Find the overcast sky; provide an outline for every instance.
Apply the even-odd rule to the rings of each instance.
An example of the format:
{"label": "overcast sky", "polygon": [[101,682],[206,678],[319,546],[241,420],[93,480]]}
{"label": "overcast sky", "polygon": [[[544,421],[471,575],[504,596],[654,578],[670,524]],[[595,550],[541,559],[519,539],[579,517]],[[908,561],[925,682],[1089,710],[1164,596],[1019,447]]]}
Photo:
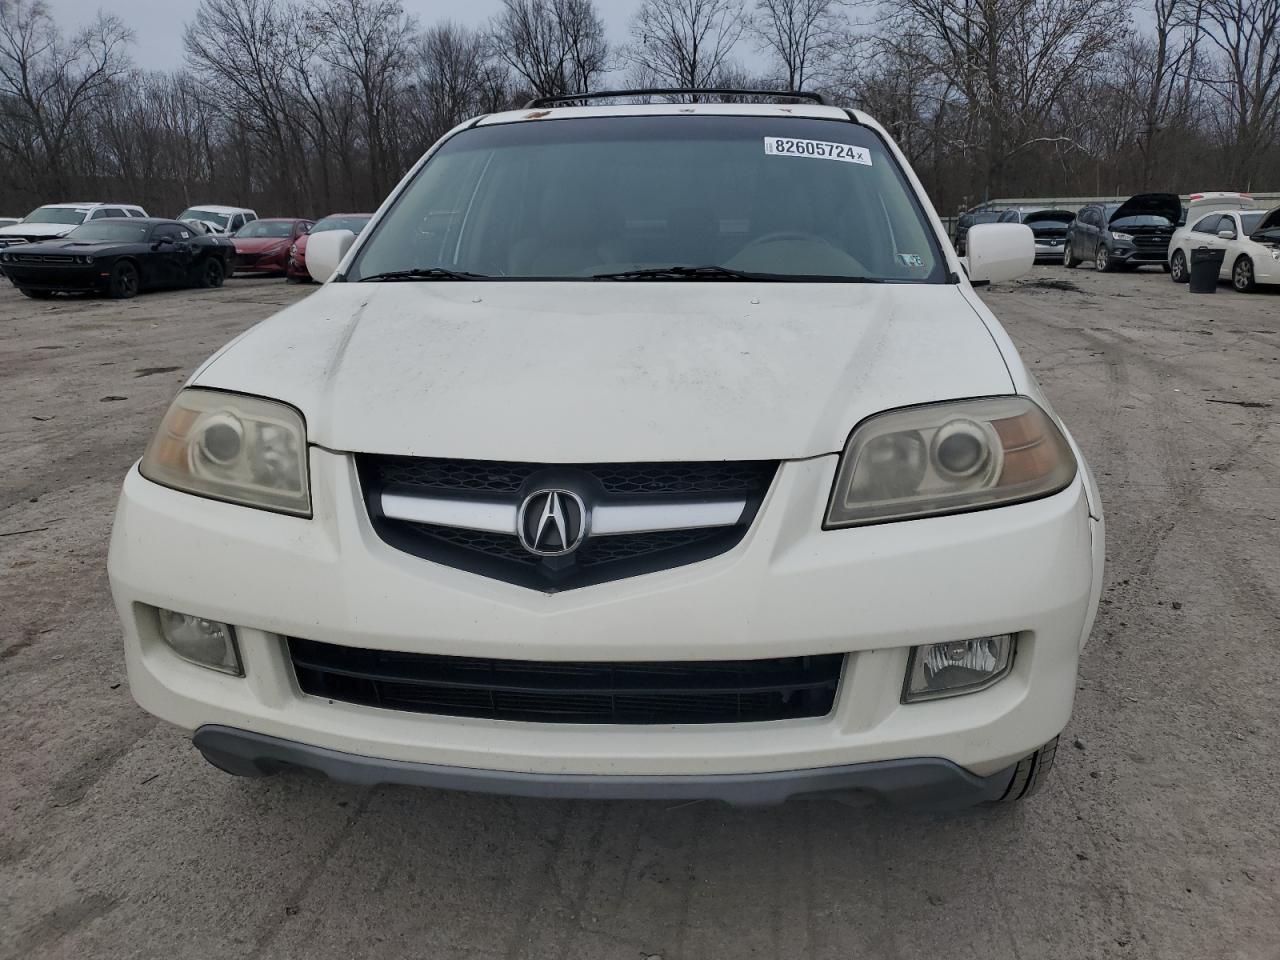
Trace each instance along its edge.
{"label": "overcast sky", "polygon": [[[126,22],[136,35],[132,56],[140,66],[150,69],[167,69],[178,65],[182,59],[182,36],[184,27],[198,6],[198,0],[113,0],[103,3],[93,0],[45,0],[56,21],[66,32],[93,19],[100,7],[113,12]],[[500,0],[402,0],[405,10],[425,24],[449,18],[469,25],[478,25],[490,19],[500,6]],[[629,20],[640,0],[595,0],[605,20],[611,41],[616,43],[625,40]],[[746,60],[750,51],[744,42],[739,58]]]}

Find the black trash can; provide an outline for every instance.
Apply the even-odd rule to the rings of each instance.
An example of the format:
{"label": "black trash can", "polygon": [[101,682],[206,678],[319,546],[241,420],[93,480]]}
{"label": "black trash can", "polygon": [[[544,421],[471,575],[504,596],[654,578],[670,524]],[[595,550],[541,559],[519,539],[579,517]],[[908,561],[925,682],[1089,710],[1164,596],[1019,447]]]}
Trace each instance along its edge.
{"label": "black trash can", "polygon": [[1219,280],[1219,275],[1225,256],[1225,250],[1202,247],[1191,251],[1190,280],[1190,292],[1195,293],[1216,293]]}

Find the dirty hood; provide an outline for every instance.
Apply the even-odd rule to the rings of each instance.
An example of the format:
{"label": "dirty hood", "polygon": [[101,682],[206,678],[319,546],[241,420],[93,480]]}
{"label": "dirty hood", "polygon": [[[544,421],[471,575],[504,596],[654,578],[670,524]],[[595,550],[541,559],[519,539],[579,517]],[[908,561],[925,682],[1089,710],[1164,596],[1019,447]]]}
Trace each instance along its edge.
{"label": "dirty hood", "polygon": [[855,423],[874,412],[909,404],[1012,392],[1010,375],[992,337],[957,285],[734,283],[521,283],[426,282],[422,283],[333,283],[247,332],[198,371],[193,383],[279,399],[297,406],[306,417],[310,442],[341,451],[542,462],[801,458],[840,450]]}

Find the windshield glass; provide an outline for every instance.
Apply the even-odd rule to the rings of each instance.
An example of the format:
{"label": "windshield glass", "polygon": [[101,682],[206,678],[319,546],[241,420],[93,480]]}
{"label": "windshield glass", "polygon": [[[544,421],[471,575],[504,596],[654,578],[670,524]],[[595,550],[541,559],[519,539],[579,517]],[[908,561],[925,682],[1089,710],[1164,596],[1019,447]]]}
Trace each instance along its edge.
{"label": "windshield glass", "polygon": [[346,275],[353,281],[388,272],[436,268],[493,278],[578,279],[630,271],[713,265],[774,278],[943,282],[946,266],[925,219],[895,162],[875,133],[854,123],[794,118],[666,116],[580,118],[483,126],[461,132],[443,145],[384,217]]}
{"label": "windshield glass", "polygon": [[87,211],[70,208],[48,207],[41,207],[28,214],[23,222],[30,223],[69,224],[78,224],[84,221]]}
{"label": "windshield glass", "polygon": [[117,221],[100,220],[78,227],[67,234],[67,239],[83,241],[105,241],[138,242],[145,241],[151,229],[151,225]]}
{"label": "windshield glass", "polygon": [[1256,230],[1265,213],[1259,210],[1258,212],[1244,213],[1240,214],[1240,218],[1243,234],[1247,235]]}
{"label": "windshield glass", "polygon": [[1115,219],[1110,222],[1110,226],[1114,229],[1119,229],[1137,227],[1172,227],[1171,221],[1162,216],[1152,215],[1137,215]]}
{"label": "windshield glass", "polygon": [[371,219],[371,215],[356,215],[354,216],[340,216],[326,217],[319,220],[311,230],[312,234],[320,232],[336,230],[348,230],[358,235]]}
{"label": "windshield glass", "polygon": [[235,236],[241,238],[286,238],[292,235],[293,221],[265,220],[252,221],[236,231]]}
{"label": "windshield glass", "polygon": [[189,208],[181,213],[177,219],[182,220],[194,219],[204,221],[225,229],[230,219],[229,214],[212,212],[198,208]]}

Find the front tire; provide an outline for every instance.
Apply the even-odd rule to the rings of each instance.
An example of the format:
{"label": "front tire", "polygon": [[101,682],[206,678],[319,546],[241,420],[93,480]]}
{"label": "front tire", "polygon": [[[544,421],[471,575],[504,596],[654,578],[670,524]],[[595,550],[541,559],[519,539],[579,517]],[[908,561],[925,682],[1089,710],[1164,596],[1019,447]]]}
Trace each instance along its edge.
{"label": "front tire", "polygon": [[210,256],[199,269],[197,284],[200,288],[217,288],[223,285],[225,278],[225,269],[221,261]]}
{"label": "front tire", "polygon": [[111,270],[108,285],[108,294],[113,299],[130,299],[138,294],[140,287],[140,277],[137,266],[132,261],[123,261],[117,263]]}
{"label": "front tire", "polygon": [[1071,242],[1068,238],[1064,245],[1063,258],[1063,266],[1068,269],[1074,269],[1080,262],[1074,256]]}
{"label": "front tire", "polygon": [[1041,790],[1045,780],[1052,769],[1059,738],[1056,737],[1016,765],[1013,777],[1004,794],[994,802],[1000,804],[1017,802],[1033,796]]}
{"label": "front tire", "polygon": [[1169,264],[1169,271],[1170,279],[1176,283],[1188,283],[1190,278],[1189,270],[1185,255],[1182,250],[1179,249],[1174,251]]}
{"label": "front tire", "polygon": [[1104,244],[1100,244],[1095,254],[1095,269],[1099,272],[1111,272],[1116,268],[1111,260],[1109,251]]}
{"label": "front tire", "polygon": [[30,298],[40,300],[46,300],[52,298],[52,291],[22,287],[19,288],[22,294]]}
{"label": "front tire", "polygon": [[1246,255],[1242,255],[1235,263],[1232,270],[1232,284],[1235,290],[1244,293],[1253,292],[1256,288],[1256,279],[1252,260]]}

